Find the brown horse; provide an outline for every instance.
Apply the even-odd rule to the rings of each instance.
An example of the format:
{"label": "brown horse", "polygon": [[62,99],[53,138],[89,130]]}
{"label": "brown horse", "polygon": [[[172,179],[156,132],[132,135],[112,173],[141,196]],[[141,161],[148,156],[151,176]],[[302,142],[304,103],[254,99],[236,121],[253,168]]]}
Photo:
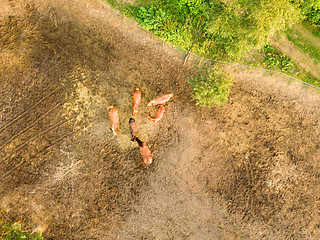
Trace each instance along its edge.
{"label": "brown horse", "polygon": [[157,110],[153,118],[151,117],[150,116],[150,111],[148,114],[148,120],[152,122],[157,123],[163,116],[165,111],[165,107],[163,105],[159,105]]}
{"label": "brown horse", "polygon": [[136,136],[135,140],[136,140],[138,144],[140,149],[141,155],[145,164],[148,165],[150,165],[152,162],[152,158],[151,153],[147,145],[138,138]]}
{"label": "brown horse", "polygon": [[111,125],[111,128],[114,134],[117,135],[118,133],[117,129],[119,125],[119,116],[117,108],[113,106],[109,106],[108,108],[109,112],[109,116]]}
{"label": "brown horse", "polygon": [[133,111],[132,115],[135,116],[138,111],[138,105],[140,104],[141,98],[141,90],[138,88],[137,87],[134,91],[132,99],[133,102],[132,109],[133,107]]}
{"label": "brown horse", "polygon": [[134,119],[132,118],[130,118],[129,121],[129,128],[131,133],[132,139],[131,137],[131,141],[134,141],[136,137],[137,126]]}
{"label": "brown horse", "polygon": [[155,99],[148,103],[147,107],[148,107],[156,105],[162,105],[169,101],[171,97],[172,99],[173,95],[172,93],[169,94],[164,94],[157,97]]}

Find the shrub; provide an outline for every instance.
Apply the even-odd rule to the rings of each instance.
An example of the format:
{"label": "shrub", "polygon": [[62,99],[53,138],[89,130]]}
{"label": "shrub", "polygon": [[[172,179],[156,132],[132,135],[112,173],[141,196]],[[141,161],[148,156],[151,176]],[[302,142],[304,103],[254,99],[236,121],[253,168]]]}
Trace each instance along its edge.
{"label": "shrub", "polygon": [[205,106],[211,107],[224,105],[228,101],[228,97],[230,92],[230,88],[232,84],[232,79],[228,74],[217,68],[213,68],[211,69],[203,69],[201,73],[197,76],[189,78],[187,81],[191,84],[193,90],[192,95],[192,99],[196,100],[196,104],[202,107],[207,107]]}

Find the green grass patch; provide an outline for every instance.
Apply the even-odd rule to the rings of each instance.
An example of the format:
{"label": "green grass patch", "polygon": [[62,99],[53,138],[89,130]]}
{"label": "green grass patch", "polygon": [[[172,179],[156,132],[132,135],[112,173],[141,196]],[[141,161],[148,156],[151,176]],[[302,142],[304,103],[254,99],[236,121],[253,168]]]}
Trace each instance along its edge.
{"label": "green grass patch", "polygon": [[41,233],[37,233],[31,234],[27,231],[22,228],[21,224],[15,223],[13,224],[8,224],[4,226],[2,226],[2,232],[0,236],[1,239],[6,240],[19,240],[23,239],[26,240],[43,240],[42,236],[41,238]]}
{"label": "green grass patch", "polygon": [[320,87],[320,80],[311,74],[311,73],[304,71],[300,73],[297,77],[301,79],[303,81],[318,87]]}
{"label": "green grass patch", "polygon": [[101,0],[99,1],[105,2],[112,6],[114,8],[120,10],[122,5],[123,5],[122,1],[116,0]]}
{"label": "green grass patch", "polygon": [[[320,49],[316,46],[308,39],[303,37],[297,32],[293,30],[288,30],[290,31],[287,31],[286,35],[288,39],[304,52],[310,56],[315,60],[315,64],[319,63],[320,61]],[[319,41],[320,43],[320,38]]]}

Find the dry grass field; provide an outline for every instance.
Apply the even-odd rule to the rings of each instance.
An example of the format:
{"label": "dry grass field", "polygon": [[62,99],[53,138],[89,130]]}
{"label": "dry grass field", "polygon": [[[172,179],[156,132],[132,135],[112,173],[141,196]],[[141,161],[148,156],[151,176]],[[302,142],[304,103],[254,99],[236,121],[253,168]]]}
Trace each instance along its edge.
{"label": "dry grass field", "polygon": [[[262,71],[244,69],[234,65],[224,67],[235,79],[228,103],[223,107],[204,109],[196,107],[190,96],[190,87],[185,80],[196,73],[191,62],[183,67],[183,54],[140,29],[137,25],[122,18],[95,0],[55,1],[39,1],[1,0],[0,24],[0,207],[12,220],[19,219],[33,231],[42,231],[44,239],[320,239],[320,132],[319,93],[302,85]],[[136,86],[142,90],[142,100],[136,121],[138,126],[138,136],[148,143],[153,155],[154,162],[149,167],[143,164],[137,144],[131,142],[128,121],[131,115],[131,97]],[[163,119],[158,124],[148,123],[146,105],[155,95],[173,92],[174,98],[169,102]],[[106,105],[115,105],[120,111],[119,135],[115,136],[111,133]]]}

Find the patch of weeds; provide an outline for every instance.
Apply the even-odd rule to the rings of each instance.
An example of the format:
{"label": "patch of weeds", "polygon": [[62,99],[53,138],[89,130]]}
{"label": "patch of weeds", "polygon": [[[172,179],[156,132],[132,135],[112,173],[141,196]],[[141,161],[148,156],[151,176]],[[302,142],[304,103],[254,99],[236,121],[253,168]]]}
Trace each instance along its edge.
{"label": "patch of weeds", "polygon": [[216,67],[210,69],[206,68],[202,69],[201,73],[197,76],[192,77],[187,80],[191,85],[193,91],[192,93],[192,97],[196,102],[196,104],[202,107],[209,107],[222,106],[228,101],[228,97],[230,93],[230,89],[233,81],[229,75]]}
{"label": "patch of weeds", "polygon": [[320,87],[320,80],[312,75],[311,73],[307,72],[303,72],[299,74],[301,75],[297,77],[300,77],[302,81],[309,83],[315,86]]}
{"label": "patch of weeds", "polygon": [[314,45],[311,41],[306,38],[302,37],[301,36],[300,34],[292,30],[288,30],[286,34],[288,39],[304,52],[309,55],[315,60],[315,64],[319,63],[320,61],[320,49]]}
{"label": "patch of weeds", "polygon": [[111,5],[112,7],[117,9],[118,8],[121,6],[121,2],[120,4],[118,0],[102,0],[102,1],[107,3]]}
{"label": "patch of weeds", "polygon": [[304,20],[310,24],[311,24],[316,27],[320,30],[320,4],[319,0],[301,0],[297,2],[299,2],[299,5],[301,12],[304,16]]}
{"label": "patch of weeds", "polygon": [[39,233],[35,233],[31,234],[23,228],[21,224],[17,223],[6,223],[4,220],[0,219],[0,226],[1,230],[0,235],[0,239],[7,240],[22,240],[20,239],[29,240],[43,240],[41,232]]}
{"label": "patch of weeds", "polygon": [[275,48],[270,44],[268,44],[264,46],[264,51],[265,55],[264,62],[267,68],[275,70],[279,69],[281,71],[285,73],[293,73],[296,68],[297,68],[295,64],[292,59],[287,56],[279,51],[279,50]]}

